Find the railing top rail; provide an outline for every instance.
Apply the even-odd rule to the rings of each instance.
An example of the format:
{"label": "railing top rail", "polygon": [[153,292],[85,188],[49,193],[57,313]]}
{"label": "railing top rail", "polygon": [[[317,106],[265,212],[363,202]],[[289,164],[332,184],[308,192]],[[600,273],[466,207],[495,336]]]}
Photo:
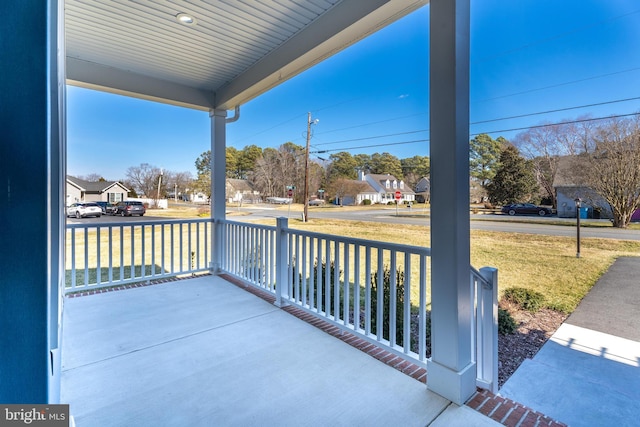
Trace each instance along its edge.
{"label": "railing top rail", "polygon": [[295,229],[289,228],[285,228],[286,232],[313,238],[325,239],[329,237],[333,240],[341,243],[350,244],[356,244],[361,246],[406,252],[413,253],[419,255],[430,256],[431,250],[430,248],[417,246],[407,245],[381,241],[376,241],[358,238],[347,237]]}
{"label": "railing top rail", "polygon": [[477,279],[480,283],[480,284],[485,286],[486,287],[491,287],[492,284],[476,269],[472,266],[470,267],[471,271],[471,275]]}
{"label": "railing top rail", "polygon": [[[341,243],[356,244],[362,246],[414,253],[419,255],[430,256],[430,248],[379,241],[348,237],[321,233],[301,230],[287,227],[283,230],[288,233],[305,236],[313,238],[330,239]],[[250,227],[266,230],[277,230],[276,226],[273,226],[236,221],[226,220],[222,220],[221,223]]]}
{"label": "railing top rail", "polygon": [[66,224],[66,228],[69,229],[102,228],[125,226],[137,226],[160,225],[188,223],[203,223],[212,222],[210,218],[200,218],[196,219],[175,219],[157,220],[131,221],[110,222],[102,223],[94,223]]}
{"label": "railing top rail", "polygon": [[226,219],[224,220],[218,221],[223,224],[227,224],[255,228],[265,230],[275,231],[277,226],[273,226],[261,224],[256,224],[249,222],[243,222],[239,221],[227,220]]}

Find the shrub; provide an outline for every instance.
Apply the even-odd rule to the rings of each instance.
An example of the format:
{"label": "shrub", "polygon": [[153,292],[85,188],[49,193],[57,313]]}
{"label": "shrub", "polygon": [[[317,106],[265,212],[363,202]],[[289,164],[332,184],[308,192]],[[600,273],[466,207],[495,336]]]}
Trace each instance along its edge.
{"label": "shrub", "polygon": [[[396,344],[403,345],[403,323],[404,301],[405,296],[404,287],[404,271],[396,270]],[[390,323],[391,293],[391,272],[389,267],[385,266],[383,272],[382,284],[383,288],[383,304],[382,302],[383,317],[382,334],[383,338],[389,340]],[[378,273],[376,270],[371,277],[371,317],[372,333],[377,333],[378,329],[377,320],[378,298],[377,291],[379,283],[378,280]]]}
{"label": "shrub", "polygon": [[536,312],[544,306],[544,295],[536,291],[525,288],[510,288],[504,291],[504,298],[509,301],[517,305],[523,309],[532,312]]}
{"label": "shrub", "polygon": [[372,204],[371,200],[369,199],[364,199],[362,202],[363,205],[368,206]]}
{"label": "shrub", "polygon": [[387,205],[395,205],[395,202],[394,201],[391,201],[387,202]]}
{"label": "shrub", "polygon": [[[321,301],[316,301],[316,306],[319,310],[328,312],[328,314],[336,316],[336,318],[340,317],[343,309],[343,303],[342,298],[340,298],[339,305],[339,313],[334,313],[335,303],[335,266],[333,261],[330,262],[329,270],[327,269],[326,262],[322,260],[319,268],[318,263],[318,260],[316,260],[307,290],[307,301],[310,297],[309,293],[313,291],[316,298],[318,294],[318,286],[321,286],[322,296]],[[328,291],[325,282],[325,278],[328,273],[329,275],[329,288]],[[327,295],[329,300],[329,307],[326,307]],[[318,267],[320,270],[320,279],[318,282]],[[341,270],[337,271],[339,277],[342,273]]]}
{"label": "shrub", "polygon": [[498,307],[498,330],[499,334],[503,335],[512,334],[518,329],[518,325],[511,315],[507,310]]}

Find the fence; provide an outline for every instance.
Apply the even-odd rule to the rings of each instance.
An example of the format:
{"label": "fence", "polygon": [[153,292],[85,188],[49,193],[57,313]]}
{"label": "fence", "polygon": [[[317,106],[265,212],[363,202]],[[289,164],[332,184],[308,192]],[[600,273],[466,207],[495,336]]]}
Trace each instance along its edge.
{"label": "fence", "polygon": [[209,219],[175,220],[144,222],[124,222],[92,225],[67,224],[65,267],[66,271],[65,288],[66,293],[135,282],[143,282],[161,278],[209,271],[211,259],[211,222]]}
{"label": "fence", "polygon": [[[278,306],[293,304],[308,312],[412,362],[425,366],[430,353],[430,295],[429,248],[329,235],[289,228],[287,218],[279,218],[276,227],[223,220],[219,222],[220,270],[235,276],[252,285],[274,294]],[[67,226],[66,255],[67,271],[65,287],[67,293],[77,291],[207,271],[211,269],[211,219],[115,223],[92,226],[77,224]],[[470,284],[474,302],[471,315],[475,322],[471,342],[477,367],[477,386],[496,392],[497,388],[497,272],[494,268],[470,269]]]}
{"label": "fence", "polygon": [[[222,221],[223,247],[221,269],[275,295],[277,305],[293,304],[347,331],[351,332],[408,360],[424,365],[430,354],[430,273],[428,269],[430,252],[428,248],[328,235],[288,228],[287,218],[279,218],[276,227],[229,221]],[[477,385],[497,392],[497,269],[485,268],[478,271],[470,267],[470,283],[474,300],[472,317],[476,322],[476,327],[472,334],[474,357],[478,367]]]}

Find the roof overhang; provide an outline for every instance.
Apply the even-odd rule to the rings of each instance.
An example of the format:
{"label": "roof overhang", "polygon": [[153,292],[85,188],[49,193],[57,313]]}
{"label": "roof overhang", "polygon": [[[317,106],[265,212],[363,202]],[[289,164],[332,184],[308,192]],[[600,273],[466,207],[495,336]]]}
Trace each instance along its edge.
{"label": "roof overhang", "polygon": [[[245,103],[424,5],[429,0],[311,0],[303,2],[200,2],[192,4],[154,0],[139,2],[124,0],[105,2],[66,0],[66,71],[68,84],[201,110],[232,109]],[[175,16],[183,11],[197,18],[196,25],[186,26],[178,23]]]}

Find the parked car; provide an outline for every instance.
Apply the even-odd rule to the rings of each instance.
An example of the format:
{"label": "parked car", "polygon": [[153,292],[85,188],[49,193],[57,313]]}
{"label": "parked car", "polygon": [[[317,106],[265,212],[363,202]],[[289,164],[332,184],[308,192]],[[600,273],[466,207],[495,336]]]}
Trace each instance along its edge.
{"label": "parked car", "polygon": [[77,218],[91,217],[89,216],[100,217],[102,214],[102,210],[99,205],[93,202],[77,202],[67,207],[66,216],[74,216]]}
{"label": "parked car", "polygon": [[314,200],[309,200],[309,206],[321,206],[325,204],[325,201],[321,199],[312,199]]}
{"label": "parked car", "polygon": [[99,205],[102,210],[102,214],[105,215],[112,214],[115,207],[114,205],[108,202],[104,201],[96,201],[98,202],[94,202]]}
{"label": "parked car", "polygon": [[517,214],[530,215],[536,215],[543,216],[552,214],[552,210],[550,208],[529,203],[517,203],[515,204],[506,205],[502,207],[501,212],[512,216]]}
{"label": "parked car", "polygon": [[134,215],[138,215],[142,216],[147,212],[142,202],[138,201],[123,201],[117,203],[113,211],[113,215],[130,216]]}

